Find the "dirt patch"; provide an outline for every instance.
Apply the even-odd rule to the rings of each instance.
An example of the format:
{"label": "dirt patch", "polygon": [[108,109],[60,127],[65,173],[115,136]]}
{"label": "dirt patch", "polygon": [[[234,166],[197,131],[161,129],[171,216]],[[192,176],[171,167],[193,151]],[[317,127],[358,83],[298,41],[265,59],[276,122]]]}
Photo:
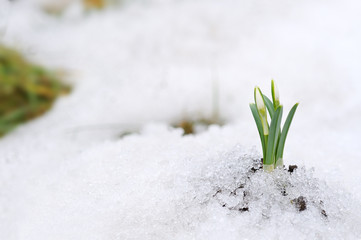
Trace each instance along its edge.
{"label": "dirt patch", "polygon": [[172,124],[172,127],[178,128],[182,128],[184,132],[183,135],[193,135],[202,132],[202,130],[206,130],[210,125],[217,125],[222,126],[225,124],[224,121],[216,120],[212,119],[208,119],[190,120],[186,119],[179,122]]}

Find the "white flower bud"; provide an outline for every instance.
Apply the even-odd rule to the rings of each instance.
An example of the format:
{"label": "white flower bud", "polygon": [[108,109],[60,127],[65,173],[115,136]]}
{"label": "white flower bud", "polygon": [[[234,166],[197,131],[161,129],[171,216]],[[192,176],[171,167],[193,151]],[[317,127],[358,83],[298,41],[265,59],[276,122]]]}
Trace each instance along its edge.
{"label": "white flower bud", "polygon": [[262,94],[259,88],[257,87],[256,86],[255,93],[255,97],[256,105],[258,110],[262,116],[261,117],[266,113],[266,109],[262,95]]}
{"label": "white flower bud", "polygon": [[269,133],[269,128],[267,120],[267,114],[266,107],[264,101],[263,96],[259,88],[257,86],[255,89],[255,100],[258,112],[260,116],[262,124],[264,135],[268,135]]}

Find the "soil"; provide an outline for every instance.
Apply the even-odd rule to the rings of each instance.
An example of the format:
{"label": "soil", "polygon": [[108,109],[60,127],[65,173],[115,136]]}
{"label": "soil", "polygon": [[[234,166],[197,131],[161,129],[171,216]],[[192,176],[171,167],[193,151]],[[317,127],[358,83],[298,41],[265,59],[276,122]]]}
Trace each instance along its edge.
{"label": "soil", "polygon": [[307,209],[307,199],[305,197],[301,196],[299,197],[292,200],[291,199],[291,203],[295,204],[295,206],[300,212],[303,211]]}
{"label": "soil", "polygon": [[204,118],[200,119],[193,120],[187,119],[185,119],[177,123],[171,125],[176,128],[181,128],[184,130],[184,134],[182,135],[192,135],[197,134],[196,127],[198,126],[202,126],[206,128],[207,128],[211,125],[217,125],[222,126],[226,123],[222,120],[217,119],[219,118],[212,119],[214,118]]}

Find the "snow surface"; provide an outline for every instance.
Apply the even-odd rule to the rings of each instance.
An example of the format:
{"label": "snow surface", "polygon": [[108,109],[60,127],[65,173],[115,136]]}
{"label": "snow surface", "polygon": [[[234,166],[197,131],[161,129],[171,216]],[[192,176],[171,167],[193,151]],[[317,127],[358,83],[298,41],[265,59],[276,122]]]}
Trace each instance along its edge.
{"label": "snow surface", "polygon": [[[31,1],[20,1],[12,7],[8,21],[2,41],[21,50],[31,59],[53,68],[64,69],[74,87],[72,94],[59,100],[51,111],[44,116],[18,128],[0,141],[0,239],[265,239],[361,239],[361,170],[358,166],[360,158],[361,84],[361,29],[361,3],[355,0],[337,1],[298,1],[182,0],[159,1],[136,1],[97,13],[83,13],[75,1],[61,17],[49,16],[41,12],[38,4]],[[296,102],[300,102],[288,139],[284,156],[286,164],[298,164],[300,168],[292,175],[282,173],[266,174],[259,171],[251,176],[245,187],[250,193],[251,202],[248,213],[231,210],[221,204],[236,206],[244,200],[230,194],[245,178],[253,160],[260,157],[260,144],[248,104],[253,98],[253,88],[257,83],[264,92],[269,92],[271,78],[275,79],[280,90],[281,101],[287,110]],[[222,127],[212,126],[202,134],[182,137],[182,130],[169,127],[171,123],[187,118],[194,119],[212,116],[215,82],[218,90],[220,114],[227,124]],[[310,203],[308,210],[298,212],[291,200],[301,195],[305,196]],[[279,185],[290,185],[288,197],[280,194]],[[322,201],[327,219],[320,213],[318,201]],[[120,139],[121,134],[128,131],[137,131]]]}

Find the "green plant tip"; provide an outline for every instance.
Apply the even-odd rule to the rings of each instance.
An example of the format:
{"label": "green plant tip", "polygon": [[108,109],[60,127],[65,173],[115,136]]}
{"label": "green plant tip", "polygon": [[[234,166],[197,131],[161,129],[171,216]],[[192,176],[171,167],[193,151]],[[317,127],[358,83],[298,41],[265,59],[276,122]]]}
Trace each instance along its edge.
{"label": "green plant tip", "polygon": [[274,105],[274,109],[278,109],[277,108],[280,104],[279,95],[279,91],[276,84],[275,83],[273,79],[271,82],[271,85],[272,97]]}

